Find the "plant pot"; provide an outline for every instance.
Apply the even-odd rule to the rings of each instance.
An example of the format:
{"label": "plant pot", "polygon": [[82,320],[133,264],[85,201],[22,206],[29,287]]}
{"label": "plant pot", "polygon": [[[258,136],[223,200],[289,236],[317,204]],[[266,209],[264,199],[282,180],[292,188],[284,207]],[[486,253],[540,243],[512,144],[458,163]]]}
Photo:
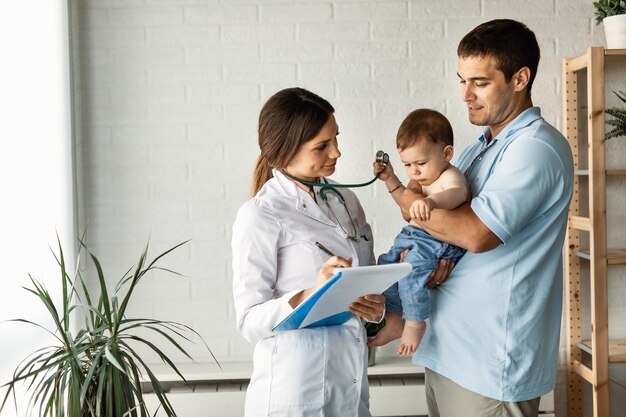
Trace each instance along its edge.
{"label": "plant pot", "polygon": [[607,47],[607,49],[626,49],[626,14],[609,16],[603,19],[603,23]]}

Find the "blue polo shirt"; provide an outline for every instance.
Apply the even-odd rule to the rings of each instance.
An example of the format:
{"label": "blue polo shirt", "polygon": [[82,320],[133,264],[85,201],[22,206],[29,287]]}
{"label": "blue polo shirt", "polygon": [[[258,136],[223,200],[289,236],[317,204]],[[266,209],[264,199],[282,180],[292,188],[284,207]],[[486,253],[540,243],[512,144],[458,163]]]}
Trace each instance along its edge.
{"label": "blue polo shirt", "polygon": [[490,132],[486,128],[479,139],[459,156],[457,165],[467,176],[472,196],[471,207],[478,217],[503,243],[493,250],[478,254],[467,252],[455,267],[447,281],[431,293],[431,316],[425,336],[413,358],[413,363],[425,366],[478,394],[499,400],[512,402],[528,400],[549,393],[555,386],[562,303],[562,252],[568,211],[573,185],[573,161],[569,145],[563,135],[542,118],[538,107],[523,112],[488,143],[485,138]]}

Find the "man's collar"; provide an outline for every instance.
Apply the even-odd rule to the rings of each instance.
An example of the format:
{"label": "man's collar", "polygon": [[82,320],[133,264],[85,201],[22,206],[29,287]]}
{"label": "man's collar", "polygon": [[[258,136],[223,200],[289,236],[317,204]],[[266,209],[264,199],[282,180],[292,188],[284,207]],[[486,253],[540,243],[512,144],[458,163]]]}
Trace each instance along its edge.
{"label": "man's collar", "polygon": [[[541,112],[539,107],[530,107],[521,113],[506,126],[499,133],[493,140],[503,140],[519,130],[529,125],[541,117]],[[491,132],[488,126],[483,128],[479,141],[485,144],[491,142]]]}

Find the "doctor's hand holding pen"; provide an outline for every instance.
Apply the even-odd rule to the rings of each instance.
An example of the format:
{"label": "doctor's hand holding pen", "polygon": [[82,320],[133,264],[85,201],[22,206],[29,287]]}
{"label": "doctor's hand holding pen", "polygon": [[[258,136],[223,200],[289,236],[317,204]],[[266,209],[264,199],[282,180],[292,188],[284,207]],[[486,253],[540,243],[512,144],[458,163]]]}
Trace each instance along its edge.
{"label": "doctor's hand holding pen", "polygon": [[334,255],[330,251],[326,252],[332,256],[323,263],[316,280],[313,286],[306,289],[297,294],[290,299],[289,304],[294,308],[300,304],[327,281],[336,274],[336,268],[346,268],[352,266],[352,258],[344,258]]}
{"label": "doctor's hand holding pen", "polygon": [[[385,309],[384,311],[385,296],[378,294],[371,294],[360,297],[356,300],[348,307],[351,312],[368,321],[379,322],[384,318]],[[337,256],[321,243],[317,241],[313,243],[323,252],[332,257],[326,262],[332,264],[332,260],[336,259],[344,259]],[[326,263],[320,272],[320,276],[326,267]],[[345,261],[349,261],[351,267],[352,259],[349,258]],[[332,275],[325,279],[322,283],[331,278]],[[338,263],[335,267],[342,267],[342,265]],[[332,269],[331,273],[334,274],[336,271]]]}
{"label": "doctor's hand holding pen", "polygon": [[[344,258],[333,254],[320,244],[316,243],[319,248],[326,253],[332,256],[322,265],[317,278],[315,284],[311,287],[304,290],[292,297],[289,303],[294,309],[301,303],[327,281],[336,274],[336,268],[346,268],[352,266],[352,258]],[[383,319],[385,297],[381,294],[370,294],[358,298],[348,307],[349,311],[362,318],[368,321],[378,322]]]}

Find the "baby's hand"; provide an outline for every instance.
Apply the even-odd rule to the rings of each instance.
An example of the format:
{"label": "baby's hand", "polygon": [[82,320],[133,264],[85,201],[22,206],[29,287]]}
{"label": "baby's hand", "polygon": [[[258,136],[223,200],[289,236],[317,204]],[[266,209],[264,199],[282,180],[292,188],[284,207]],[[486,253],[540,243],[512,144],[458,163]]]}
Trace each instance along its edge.
{"label": "baby's hand", "polygon": [[379,162],[374,162],[373,167],[374,175],[378,175],[378,179],[385,181],[391,178],[394,174],[393,168],[390,162],[386,164]]}
{"label": "baby's hand", "polygon": [[410,208],[410,214],[413,219],[420,221],[428,221],[430,218],[430,214],[433,209],[435,209],[435,205],[433,201],[429,198],[423,198],[425,199],[420,199],[413,202]]}

